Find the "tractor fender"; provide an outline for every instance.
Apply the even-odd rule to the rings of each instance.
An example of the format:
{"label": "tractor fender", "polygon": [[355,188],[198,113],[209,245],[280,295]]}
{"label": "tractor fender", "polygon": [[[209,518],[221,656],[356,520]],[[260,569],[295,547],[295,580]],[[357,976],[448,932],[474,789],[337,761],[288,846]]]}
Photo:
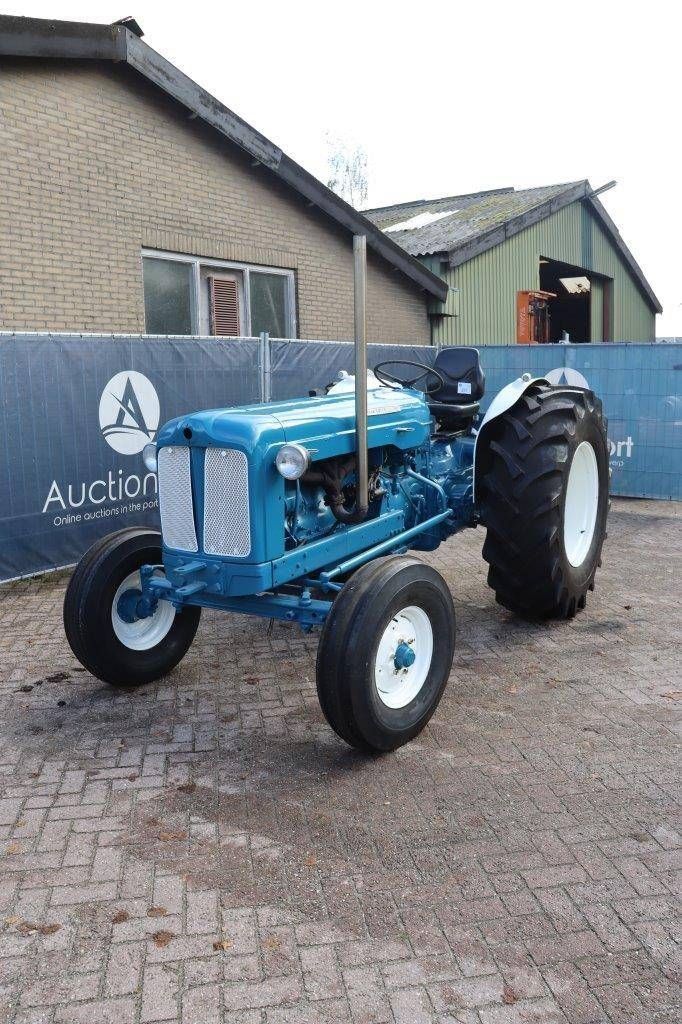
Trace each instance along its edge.
{"label": "tractor fender", "polygon": [[499,391],[491,403],[481,423],[476,436],[474,447],[474,468],[473,477],[474,499],[476,495],[476,482],[479,469],[486,447],[486,440],[487,428],[492,421],[498,418],[515,405],[518,400],[534,385],[539,384],[549,385],[548,381],[540,376],[536,378],[527,373],[508,384]]}

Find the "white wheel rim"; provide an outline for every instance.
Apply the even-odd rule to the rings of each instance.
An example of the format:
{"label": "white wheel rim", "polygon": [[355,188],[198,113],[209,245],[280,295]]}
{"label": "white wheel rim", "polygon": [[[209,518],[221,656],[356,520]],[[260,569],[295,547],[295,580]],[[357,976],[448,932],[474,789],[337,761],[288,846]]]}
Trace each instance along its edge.
{"label": "white wheel rim", "polygon": [[[433,631],[429,617],[424,610],[416,606],[409,606],[394,614],[380,638],[375,659],[374,678],[378,695],[383,704],[392,709],[403,708],[416,698],[424,685],[431,665],[434,644]],[[397,668],[396,663],[396,653],[401,644],[408,645],[414,654],[414,662],[407,667]]]}
{"label": "white wheel rim", "polygon": [[597,460],[593,446],[586,440],[579,444],[574,453],[569,473],[564,506],[564,525],[563,534],[566,556],[570,564],[575,567],[582,565],[591,547],[596,524],[599,498],[599,477]]}
{"label": "white wheel rim", "polygon": [[113,629],[119,641],[129,649],[137,651],[148,650],[160,643],[167,635],[172,627],[175,615],[175,608],[167,601],[159,600],[156,608],[150,616],[138,619],[133,622],[126,622],[120,615],[118,609],[119,599],[126,591],[136,589],[141,591],[141,580],[139,571],[135,571],[125,578],[118,588],[113,599],[111,614]]}

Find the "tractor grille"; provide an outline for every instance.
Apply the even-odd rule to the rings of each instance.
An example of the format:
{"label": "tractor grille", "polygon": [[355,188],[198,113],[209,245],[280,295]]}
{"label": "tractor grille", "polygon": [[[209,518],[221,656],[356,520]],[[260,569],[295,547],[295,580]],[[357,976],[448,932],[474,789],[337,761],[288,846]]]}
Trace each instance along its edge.
{"label": "tractor grille", "polygon": [[239,451],[227,448],[208,448],[205,453],[204,486],[203,549],[208,554],[244,557],[249,555],[251,549],[248,474],[248,464],[246,455]]}
{"label": "tractor grille", "polygon": [[190,448],[181,446],[160,448],[158,455],[158,471],[160,510],[164,543],[171,548],[188,551],[196,552],[198,547],[194,523],[190,468]]}

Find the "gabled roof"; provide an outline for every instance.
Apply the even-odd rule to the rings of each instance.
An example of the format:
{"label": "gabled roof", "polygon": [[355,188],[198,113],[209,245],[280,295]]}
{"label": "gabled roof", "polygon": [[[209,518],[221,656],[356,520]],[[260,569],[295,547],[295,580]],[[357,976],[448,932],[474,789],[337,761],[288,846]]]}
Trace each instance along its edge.
{"label": "gabled roof", "polygon": [[124,62],[252,157],[254,162],[263,166],[347,231],[367,236],[367,246],[422,289],[441,301],[447,297],[448,287],[443,280],[406,252],[403,248],[251,126],[140,39],[141,30],[133,18],[109,25],[73,22],[0,15],[0,55],[20,57],[72,59],[87,59],[117,63]]}
{"label": "gabled roof", "polygon": [[517,191],[509,187],[490,191],[430,200],[421,200],[364,211],[364,215],[413,256],[446,254],[450,267],[457,267],[576,200],[587,203],[592,214],[598,219],[633,276],[646,300],[654,311],[661,312],[662,307],[634,257],[626,245],[612,220],[586,180]]}

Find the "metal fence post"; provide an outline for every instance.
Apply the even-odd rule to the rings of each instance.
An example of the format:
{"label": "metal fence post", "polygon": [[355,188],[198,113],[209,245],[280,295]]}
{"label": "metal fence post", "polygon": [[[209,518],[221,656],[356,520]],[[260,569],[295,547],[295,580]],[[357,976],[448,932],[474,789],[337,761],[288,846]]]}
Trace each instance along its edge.
{"label": "metal fence post", "polygon": [[261,402],[267,402],[271,401],[271,344],[270,337],[268,332],[262,332],[259,337],[258,355],[259,367],[259,397]]}
{"label": "metal fence post", "polygon": [[264,401],[268,402],[272,401],[272,340],[267,332],[264,334],[264,354],[265,358],[264,367]]}

